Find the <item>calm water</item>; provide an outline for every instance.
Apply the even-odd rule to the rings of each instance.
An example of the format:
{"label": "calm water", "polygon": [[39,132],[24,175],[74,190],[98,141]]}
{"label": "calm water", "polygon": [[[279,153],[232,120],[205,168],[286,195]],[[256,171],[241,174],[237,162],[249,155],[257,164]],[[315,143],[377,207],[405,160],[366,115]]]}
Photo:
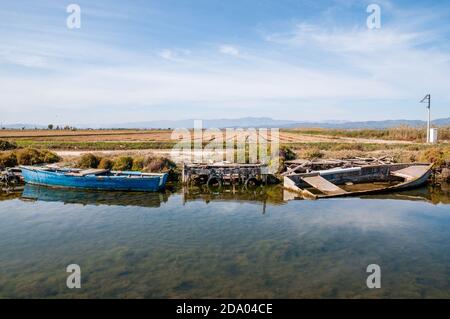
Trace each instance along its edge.
{"label": "calm water", "polygon": [[[282,190],[276,187],[247,192],[213,194],[196,190],[177,190],[154,194],[135,194],[65,191],[27,186],[23,193],[0,195],[0,297],[53,297],[76,298],[80,297],[171,298],[177,297],[288,298],[310,297],[329,298],[394,297],[409,298],[450,297],[450,192],[448,184],[441,188],[423,189],[386,196],[311,201],[299,200],[284,202]],[[366,286],[366,266],[373,263],[380,264],[382,271],[382,289],[369,290]],[[82,272],[82,289],[67,289],[65,267],[73,263],[80,265]]]}

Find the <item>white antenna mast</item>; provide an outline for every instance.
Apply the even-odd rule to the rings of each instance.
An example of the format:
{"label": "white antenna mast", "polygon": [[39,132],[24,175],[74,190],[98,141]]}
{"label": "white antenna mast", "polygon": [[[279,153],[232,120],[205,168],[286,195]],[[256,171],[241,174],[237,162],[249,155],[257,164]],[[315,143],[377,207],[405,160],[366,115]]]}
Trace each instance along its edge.
{"label": "white antenna mast", "polygon": [[428,94],[419,102],[422,103],[428,103],[427,107],[428,111],[427,131],[427,137],[426,142],[429,143],[430,141],[430,137],[431,119],[430,109],[431,105],[431,96],[432,95]]}

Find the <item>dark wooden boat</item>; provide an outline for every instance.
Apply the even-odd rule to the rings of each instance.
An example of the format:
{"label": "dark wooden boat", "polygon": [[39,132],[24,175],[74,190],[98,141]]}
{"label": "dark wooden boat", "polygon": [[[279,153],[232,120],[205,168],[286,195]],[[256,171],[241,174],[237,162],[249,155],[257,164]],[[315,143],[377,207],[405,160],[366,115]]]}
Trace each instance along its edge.
{"label": "dark wooden boat", "polygon": [[313,199],[350,196],[380,193],[413,188],[420,186],[426,183],[430,176],[432,171],[432,164],[415,163],[413,164],[399,164],[369,165],[360,167],[340,168],[297,174],[291,174],[284,177],[284,188],[300,194],[305,198]]}

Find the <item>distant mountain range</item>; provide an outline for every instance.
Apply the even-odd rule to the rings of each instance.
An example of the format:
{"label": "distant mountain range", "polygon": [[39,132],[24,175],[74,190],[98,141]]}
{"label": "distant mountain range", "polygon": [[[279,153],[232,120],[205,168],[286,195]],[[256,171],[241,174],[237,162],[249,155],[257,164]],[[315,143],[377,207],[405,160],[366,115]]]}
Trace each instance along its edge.
{"label": "distant mountain range", "polygon": [[[218,119],[202,120],[202,128],[245,128],[252,127],[259,128],[263,127],[268,128],[323,128],[346,129],[379,129],[395,127],[405,125],[413,127],[425,126],[427,122],[419,120],[393,120],[371,121],[333,121],[313,122],[285,120],[276,120],[265,117],[244,117],[246,118],[228,119]],[[83,124],[74,126],[80,128],[107,129],[105,128],[118,129],[142,129],[159,128],[163,129],[186,128],[192,128],[194,125],[194,119],[187,120],[174,120],[152,121],[113,124],[107,125]],[[30,129],[37,128],[39,129],[48,127],[43,125],[27,124],[17,124],[3,125],[3,127],[10,129],[18,129],[23,128]],[[450,118],[437,119],[432,121],[432,125],[439,126],[446,126],[450,125]]]}
{"label": "distant mountain range", "polygon": [[[344,122],[325,122],[319,123],[299,122],[286,126],[291,128],[300,127],[320,128],[349,129],[382,129],[403,126],[417,127],[426,126],[426,121],[416,120],[384,120],[380,121],[366,121],[350,122],[352,121]],[[443,118],[441,119],[432,120],[432,125],[437,126],[450,126],[450,118]]]}
{"label": "distant mountain range", "polygon": [[47,128],[47,126],[41,125],[31,124],[19,123],[15,123],[13,124],[2,124],[2,128],[11,129],[19,129],[23,128],[28,129],[32,129],[36,128],[40,129]]}

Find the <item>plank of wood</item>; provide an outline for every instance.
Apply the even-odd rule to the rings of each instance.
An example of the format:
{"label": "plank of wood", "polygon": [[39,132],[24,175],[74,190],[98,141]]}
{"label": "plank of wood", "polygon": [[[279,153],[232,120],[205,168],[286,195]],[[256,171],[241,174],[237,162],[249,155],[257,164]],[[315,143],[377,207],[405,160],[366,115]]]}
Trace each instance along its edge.
{"label": "plank of wood", "polygon": [[315,188],[322,192],[328,195],[334,195],[347,193],[346,191],[340,188],[319,175],[315,175],[317,176],[303,177],[302,180],[304,181]]}
{"label": "plank of wood", "polygon": [[408,180],[416,179],[424,174],[428,171],[429,167],[424,165],[414,165],[406,168],[390,172],[391,175],[404,178]]}
{"label": "plank of wood", "polygon": [[82,170],[78,172],[74,172],[68,173],[65,175],[76,176],[80,176],[93,175],[97,175],[105,173],[111,171],[108,169],[85,169],[87,170]]}
{"label": "plank of wood", "polygon": [[292,166],[287,168],[287,171],[282,174],[283,175],[288,175],[292,173],[295,173],[298,169],[303,168],[308,164],[306,161],[305,163],[298,165],[294,166],[296,167],[292,167]]}

